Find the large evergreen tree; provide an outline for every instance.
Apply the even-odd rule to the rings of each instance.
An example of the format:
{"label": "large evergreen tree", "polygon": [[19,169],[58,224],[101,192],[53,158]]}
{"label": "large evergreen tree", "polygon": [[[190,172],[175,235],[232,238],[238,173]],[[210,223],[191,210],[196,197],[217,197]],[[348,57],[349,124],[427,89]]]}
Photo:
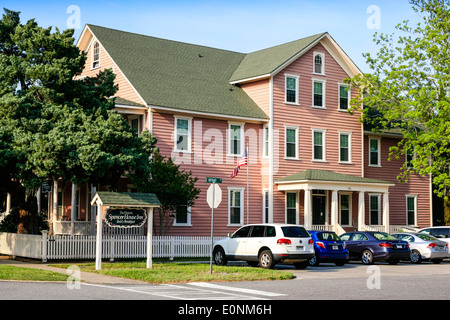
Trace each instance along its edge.
{"label": "large evergreen tree", "polygon": [[84,68],[86,57],[74,44],[73,30],[59,31],[40,27],[33,19],[22,25],[20,19],[20,12],[6,10],[0,22],[0,188],[14,194],[24,217],[36,214],[35,199],[33,195],[44,179],[56,180],[61,179],[77,184],[88,182],[105,185],[117,185],[121,176],[127,175],[132,180],[150,174],[150,158],[157,140],[147,132],[138,137],[122,116],[114,112],[114,99],[110,99],[118,89],[114,84],[114,75],[111,70],[102,71],[95,77],[75,80]]}

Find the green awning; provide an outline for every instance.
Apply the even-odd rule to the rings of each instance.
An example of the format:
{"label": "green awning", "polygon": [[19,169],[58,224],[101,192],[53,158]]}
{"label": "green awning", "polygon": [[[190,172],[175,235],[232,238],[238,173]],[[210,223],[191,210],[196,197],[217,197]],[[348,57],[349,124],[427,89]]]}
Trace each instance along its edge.
{"label": "green awning", "polygon": [[116,192],[98,191],[94,197],[91,202],[92,205],[99,204],[105,206],[112,206],[135,207],[160,207],[160,202],[156,195],[152,193],[126,193]]}
{"label": "green awning", "polygon": [[363,177],[356,176],[347,174],[338,173],[333,171],[327,170],[320,170],[308,169],[276,180],[275,183],[284,183],[300,181],[317,181],[340,182],[357,183],[380,184],[393,184],[392,182]]}

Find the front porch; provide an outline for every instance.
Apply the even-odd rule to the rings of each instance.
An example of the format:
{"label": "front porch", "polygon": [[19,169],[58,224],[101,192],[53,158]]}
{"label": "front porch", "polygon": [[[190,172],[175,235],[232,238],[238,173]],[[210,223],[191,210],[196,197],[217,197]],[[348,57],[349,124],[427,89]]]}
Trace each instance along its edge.
{"label": "front porch", "polygon": [[[286,221],[296,223],[303,224],[307,230],[314,230],[333,231],[339,234],[355,230],[376,231],[392,233],[401,230],[410,230],[414,229],[404,226],[390,225],[389,198],[389,188],[395,185],[390,182],[361,177],[324,170],[307,170],[279,179],[276,182],[279,191],[284,191],[286,199]],[[296,216],[292,217],[295,211]]]}

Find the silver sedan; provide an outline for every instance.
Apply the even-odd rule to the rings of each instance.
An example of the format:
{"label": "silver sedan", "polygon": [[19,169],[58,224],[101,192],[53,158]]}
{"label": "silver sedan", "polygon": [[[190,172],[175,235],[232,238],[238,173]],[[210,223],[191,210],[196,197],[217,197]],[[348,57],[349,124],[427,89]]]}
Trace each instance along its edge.
{"label": "silver sedan", "polygon": [[440,240],[439,239],[429,235],[420,233],[396,233],[392,235],[401,240],[407,241],[409,243],[411,252],[410,259],[412,263],[420,263],[424,260],[429,260],[435,263],[439,263],[446,258],[450,258],[448,243]]}

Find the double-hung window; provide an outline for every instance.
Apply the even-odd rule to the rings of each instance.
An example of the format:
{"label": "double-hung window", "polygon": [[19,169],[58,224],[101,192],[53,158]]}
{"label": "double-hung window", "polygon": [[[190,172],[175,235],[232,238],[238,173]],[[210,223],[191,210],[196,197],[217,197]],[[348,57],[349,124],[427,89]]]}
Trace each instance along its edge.
{"label": "double-hung window", "polygon": [[244,189],[242,188],[229,188],[229,225],[242,225],[244,220],[243,209]]}
{"label": "double-hung window", "polygon": [[269,127],[267,126],[266,125],[263,129],[263,156],[264,158],[268,158],[269,156]]}
{"label": "double-hung window", "polygon": [[299,103],[298,99],[299,95],[298,93],[299,83],[299,76],[286,74],[285,77],[285,89],[286,87],[285,96],[285,102],[288,103],[293,104],[297,104]]}
{"label": "double-hung window", "polygon": [[320,108],[325,108],[326,105],[325,100],[325,86],[326,82],[325,80],[321,80],[313,79],[313,107]]}
{"label": "double-hung window", "polygon": [[290,192],[286,193],[286,223],[291,224],[296,224],[297,222],[297,193],[293,192]]}
{"label": "double-hung window", "polygon": [[349,109],[350,101],[350,92],[347,85],[345,84],[339,84],[339,110],[347,110]]}
{"label": "double-hung window", "polygon": [[230,123],[229,128],[229,154],[232,155],[241,155],[243,152],[243,125],[241,124],[236,124]]}
{"label": "double-hung window", "polygon": [[92,69],[99,68],[100,66],[100,47],[99,42],[95,41],[93,45],[92,52]]}
{"label": "double-hung window", "polygon": [[286,126],[285,129],[285,158],[292,159],[298,159],[298,127],[290,127]]}
{"label": "double-hung window", "polygon": [[351,158],[351,133],[345,132],[340,132],[339,135],[339,162],[342,163],[351,163],[352,159]]}
{"label": "double-hung window", "polygon": [[341,193],[340,196],[340,224],[346,226],[351,225],[351,219],[350,221],[351,215],[351,194],[349,193]]}
{"label": "double-hung window", "polygon": [[381,200],[381,196],[378,194],[370,194],[369,197],[369,206],[370,211],[369,214],[370,224],[373,225],[379,225],[381,216],[380,215],[381,209],[380,211],[381,203],[380,205]]}
{"label": "double-hung window", "polygon": [[369,138],[369,166],[381,166],[380,159],[380,139],[378,138]]}
{"label": "double-hung window", "polygon": [[191,151],[191,119],[187,118],[175,117],[175,151],[183,151],[187,152]]}
{"label": "double-hung window", "polygon": [[417,212],[417,195],[406,195],[406,199],[407,221],[407,225],[415,226],[416,224],[417,218],[416,220]]}
{"label": "double-hung window", "polygon": [[175,213],[174,226],[190,226],[191,224],[191,207],[185,206],[185,205],[177,208]]}
{"label": "double-hung window", "polygon": [[313,62],[313,73],[316,74],[321,75],[325,75],[325,57],[324,53],[318,52],[314,52],[313,57],[314,61]]}
{"label": "double-hung window", "polygon": [[326,131],[321,129],[313,129],[313,151],[312,149],[313,155],[313,160],[316,161],[326,161],[326,150],[325,139]]}

